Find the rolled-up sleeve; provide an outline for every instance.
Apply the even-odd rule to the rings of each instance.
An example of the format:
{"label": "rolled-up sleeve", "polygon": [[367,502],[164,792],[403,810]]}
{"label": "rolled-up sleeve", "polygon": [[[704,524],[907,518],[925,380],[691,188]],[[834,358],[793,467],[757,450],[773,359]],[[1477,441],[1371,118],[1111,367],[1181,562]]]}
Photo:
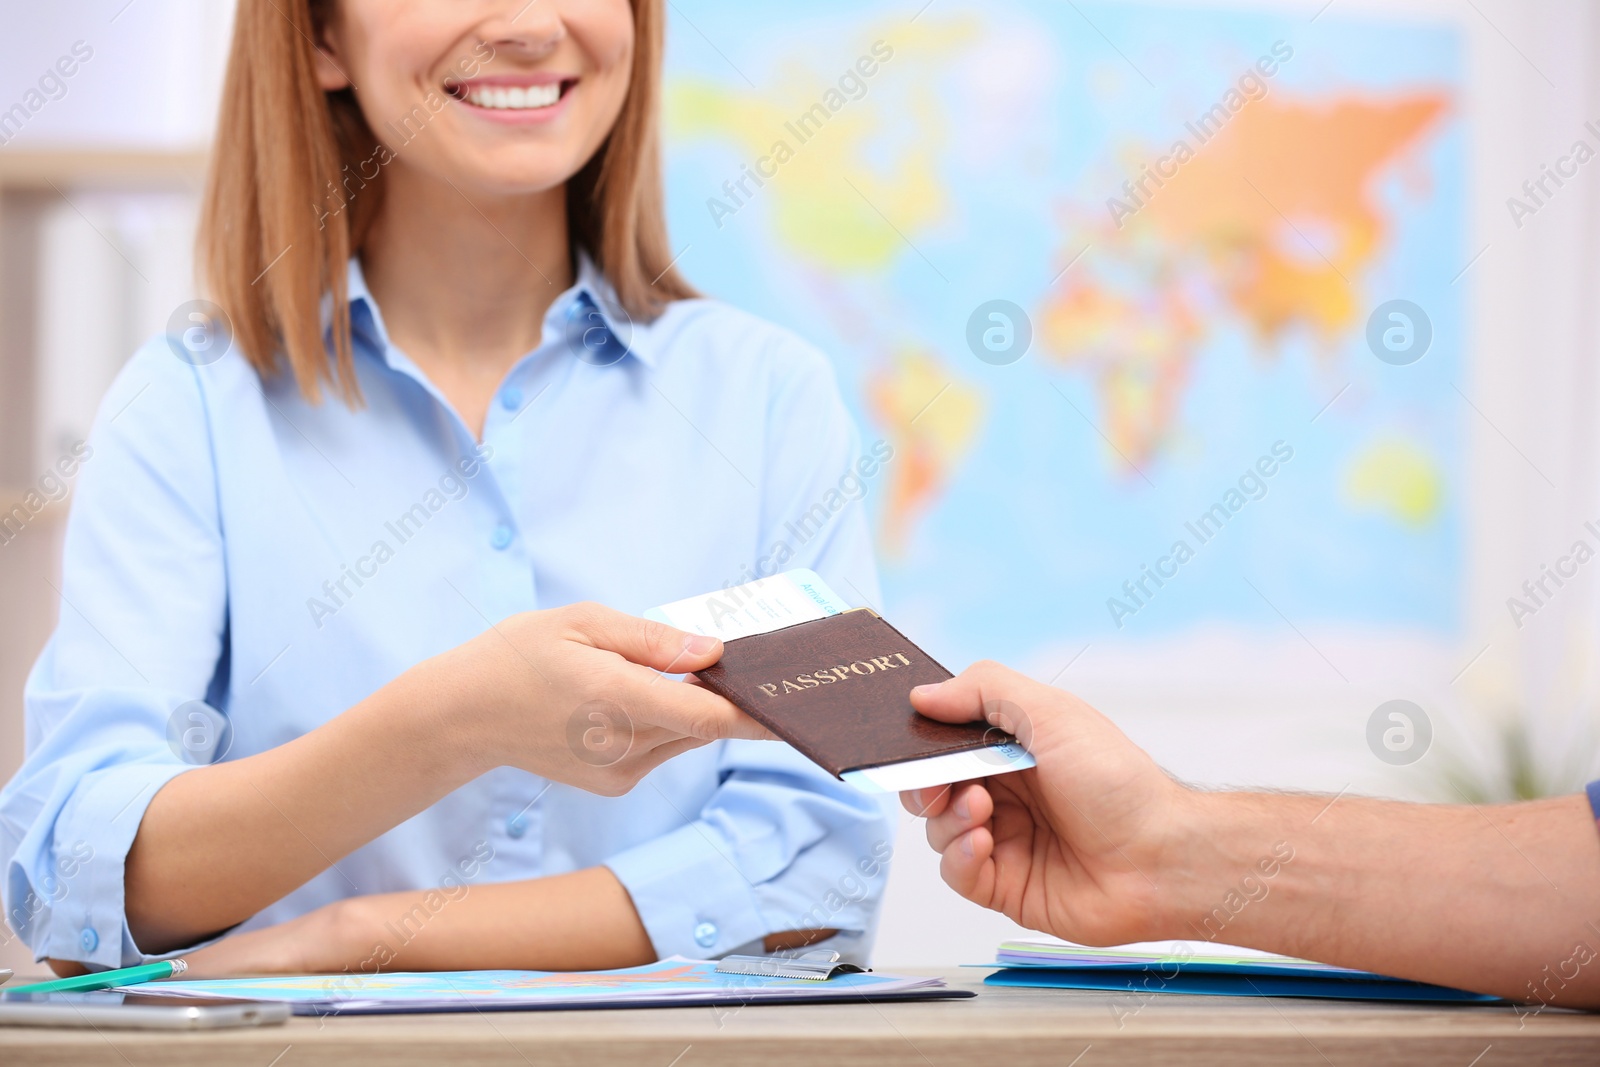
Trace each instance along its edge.
{"label": "rolled-up sleeve", "polygon": [[789,930],[837,929],[849,935],[849,955],[863,959],[870,948],[893,845],[893,826],[879,800],[829,776],[787,746],[757,742],[729,742],[721,755],[722,785],[691,823],[613,857],[606,863],[628,891],[658,954],[707,958],[746,948],[766,935]]}
{"label": "rolled-up sleeve", "polygon": [[[658,954],[709,958],[750,947],[768,934],[794,930],[835,929],[841,934],[826,944],[853,962],[867,962],[893,848],[895,823],[886,798],[868,795],[833,777],[785,744],[723,741],[717,790],[688,825],[617,855],[606,863],[627,889]],[[750,562],[755,573],[763,576],[803,566],[815,570],[841,597],[857,606],[882,606],[866,510],[894,453],[885,441],[863,445],[842,402],[832,370],[822,355],[787,338],[783,355],[789,372],[772,394],[764,468],[763,535]]]}
{"label": "rolled-up sleeve", "polygon": [[95,967],[126,966],[142,958],[125,922],[124,861],[150,800],[169,780],[191,767],[172,740],[192,723],[171,724],[187,704],[207,722],[221,721],[202,710],[222,660],[226,611],[225,575],[211,442],[196,369],[178,361],[159,340],[139,351],[107,394],[88,443],[83,447],[65,542],[62,584],[55,589],[41,577],[38,595],[58,597],[59,622],[26,683],[26,759],[0,795],[0,852],[6,920],[38,958],[73,960]]}

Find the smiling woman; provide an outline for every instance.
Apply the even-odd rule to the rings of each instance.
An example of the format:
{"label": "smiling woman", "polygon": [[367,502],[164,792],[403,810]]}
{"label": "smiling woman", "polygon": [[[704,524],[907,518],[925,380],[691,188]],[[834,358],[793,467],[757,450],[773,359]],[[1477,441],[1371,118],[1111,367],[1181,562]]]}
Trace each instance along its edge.
{"label": "smiling woman", "polygon": [[[407,183],[399,195],[439,196],[441,183],[477,212],[475,197],[543,195],[571,231],[571,244],[594,259],[629,316],[653,318],[665,303],[694,295],[673,266],[663,217],[657,116],[662,30],[658,3],[595,2],[570,12],[549,3],[498,16],[518,32],[493,36],[462,32],[472,21],[450,16],[446,5],[317,1],[288,5],[247,0],[239,6],[205,210],[202,249],[213,290],[233,313],[235,336],[252,363],[265,375],[277,371],[280,351],[311,398],[325,379],[354,397],[344,263],[366,243],[389,184]],[[323,349],[320,306],[332,290],[335,360],[331,366]],[[387,178],[384,165],[404,151],[408,165],[399,179]],[[566,69],[533,69],[559,53]],[[338,210],[306,210],[331,199]]]}
{"label": "smiling woman", "polygon": [[[825,358],[777,328],[695,294],[676,271],[663,220],[656,110],[662,37],[660,0],[299,0],[241,0],[199,238],[209,291],[232,329],[221,356],[193,361],[176,339],[155,339],[134,356],[104,401],[75,497],[64,557],[64,612],[28,683],[28,758],[0,798],[6,904],[33,950],[63,971],[185,952],[195,973],[484,967],[588,968],[801,944],[822,938],[859,960],[869,949],[886,870],[816,922],[840,875],[889,834],[884,809],[810,764],[708,690],[662,677],[710,666],[721,643],[627,615],[727,583],[851,470],[860,451]],[[853,504],[797,549],[791,563],[874,597],[877,583],[864,516]],[[200,767],[176,742],[199,707],[231,734],[223,756]],[[599,707],[625,742],[597,755],[575,743]],[[56,894],[60,843],[81,841],[93,858]],[[394,945],[394,924],[421,906],[429,919]],[[438,900],[470,853],[474,884]]]}

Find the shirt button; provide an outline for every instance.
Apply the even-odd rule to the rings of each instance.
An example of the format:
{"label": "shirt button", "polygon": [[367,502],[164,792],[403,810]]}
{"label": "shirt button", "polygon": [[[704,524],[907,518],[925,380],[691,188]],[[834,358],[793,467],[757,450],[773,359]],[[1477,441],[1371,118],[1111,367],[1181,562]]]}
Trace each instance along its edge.
{"label": "shirt button", "polygon": [[704,948],[709,948],[715,944],[719,935],[719,929],[715,924],[708,921],[699,923],[695,928],[693,936],[697,944]]}
{"label": "shirt button", "polygon": [[508,836],[514,839],[519,839],[523,837],[526,832],[527,825],[524,819],[520,815],[516,815],[507,820],[506,829]]}
{"label": "shirt button", "polygon": [[505,409],[514,411],[521,406],[523,395],[521,389],[515,386],[508,386],[501,392],[501,404]]}
{"label": "shirt button", "polygon": [[502,523],[495,528],[490,539],[492,547],[497,550],[504,550],[510,545],[513,539],[513,531],[509,525]]}
{"label": "shirt button", "polygon": [[97,948],[99,941],[97,932],[93,928],[87,927],[80,932],[80,944],[83,950],[91,953]]}

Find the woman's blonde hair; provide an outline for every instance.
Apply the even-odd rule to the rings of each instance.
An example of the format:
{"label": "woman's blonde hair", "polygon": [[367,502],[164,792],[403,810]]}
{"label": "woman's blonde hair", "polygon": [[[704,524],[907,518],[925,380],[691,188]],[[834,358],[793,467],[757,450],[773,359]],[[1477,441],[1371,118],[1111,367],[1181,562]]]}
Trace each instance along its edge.
{"label": "woman's blonde hair", "polygon": [[[352,405],[360,400],[354,372],[346,282],[346,262],[361,246],[381,200],[383,169],[373,163],[387,155],[361,113],[351,89],[325,93],[317,82],[314,45],[337,0],[239,0],[198,237],[198,256],[210,293],[231,318],[234,341],[264,380],[288,366],[305,397],[316,402],[326,384]],[[652,320],[669,301],[696,295],[673,266],[664,218],[658,118],[663,34],[662,0],[632,0],[635,40],[630,86],[616,123],[596,154],[567,184],[569,231],[574,248],[586,251],[613,286],[624,309],[635,319]],[[332,354],[325,345],[321,316],[324,294],[332,294]]]}

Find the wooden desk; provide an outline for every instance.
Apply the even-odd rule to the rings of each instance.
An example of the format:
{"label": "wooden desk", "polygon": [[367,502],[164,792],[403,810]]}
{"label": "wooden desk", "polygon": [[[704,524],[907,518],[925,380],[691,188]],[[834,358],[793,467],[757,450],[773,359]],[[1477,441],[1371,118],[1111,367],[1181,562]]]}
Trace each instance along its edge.
{"label": "wooden desk", "polygon": [[1180,1064],[1184,1067],[1371,1067],[1375,1065],[1498,1067],[1514,1064],[1600,1065],[1600,1017],[1552,1010],[1520,1021],[1513,1008],[1380,1006],[1311,1001],[1156,996],[1142,1003],[1130,996],[980,986],[981,971],[941,971],[953,984],[982,991],[974,1000],[932,1003],[768,1006],[737,1009],[682,1008],[645,1011],[542,1012],[300,1019],[278,1027],[169,1035],[148,1032],[0,1029],[0,1062],[10,1067],[39,1064],[174,1067],[239,1064],[251,1067],[470,1065],[627,1065],[631,1067],[900,1067],[1095,1067]]}

